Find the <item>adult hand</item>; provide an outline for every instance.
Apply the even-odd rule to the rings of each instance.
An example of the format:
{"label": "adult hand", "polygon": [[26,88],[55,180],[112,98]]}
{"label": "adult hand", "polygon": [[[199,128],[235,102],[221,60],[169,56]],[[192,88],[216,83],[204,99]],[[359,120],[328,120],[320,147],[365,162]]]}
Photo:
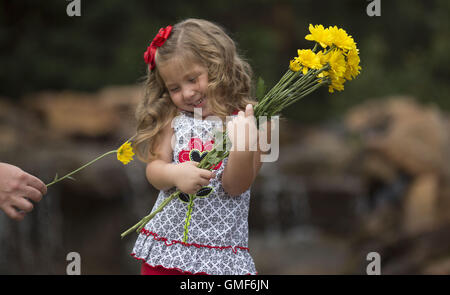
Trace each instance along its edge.
{"label": "adult hand", "polygon": [[6,214],[6,215],[15,220],[22,220],[27,212],[31,212],[34,206],[30,201],[38,202],[41,200],[43,195],[47,193],[47,189],[44,183],[37,178],[25,172],[18,167],[4,163],[0,163],[0,207]]}

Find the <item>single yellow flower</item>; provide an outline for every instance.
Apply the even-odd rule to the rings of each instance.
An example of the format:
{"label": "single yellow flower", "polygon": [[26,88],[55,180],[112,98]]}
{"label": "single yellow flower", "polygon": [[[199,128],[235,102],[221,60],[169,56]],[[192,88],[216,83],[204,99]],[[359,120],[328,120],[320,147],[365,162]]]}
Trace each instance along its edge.
{"label": "single yellow flower", "polygon": [[346,70],[346,63],[345,58],[341,50],[335,50],[337,49],[333,50],[327,54],[326,54],[328,57],[327,62],[330,64],[331,70],[330,70],[333,76],[340,77],[344,76],[344,74]]}
{"label": "single yellow flower", "polygon": [[328,63],[329,63],[330,55],[329,53],[332,51],[328,51],[325,55],[325,50],[322,50],[316,53],[316,56],[318,56],[320,61],[320,64],[324,66],[325,65]]}
{"label": "single yellow flower", "polygon": [[295,72],[298,72],[301,68],[301,66],[297,59],[295,59],[290,61],[290,69]]}
{"label": "single yellow flower", "polygon": [[323,25],[318,25],[312,26],[314,25],[310,24],[309,27],[310,34],[306,35],[305,39],[310,41],[314,41],[318,43],[324,48],[331,45],[330,34],[328,30],[323,27]]}
{"label": "single yellow flower", "polygon": [[313,52],[313,51],[309,49],[307,50],[298,50],[298,57],[296,58],[303,67],[303,74],[305,74],[306,73],[308,69],[319,69],[323,66],[322,65],[320,61],[320,57]]}
{"label": "single yellow flower", "polygon": [[356,49],[356,44],[351,36],[348,35],[346,31],[342,29],[335,26],[333,27],[330,26],[328,29],[330,40],[330,42],[336,46],[337,47],[346,50],[351,50]]}
{"label": "single yellow flower", "polygon": [[131,143],[127,141],[117,150],[117,159],[123,163],[125,165],[129,163],[129,162],[133,160],[133,154],[134,156],[133,150],[131,146]]}
{"label": "single yellow flower", "polygon": [[329,86],[329,92],[332,93],[336,90],[340,91],[344,90],[344,86],[345,80],[343,77],[339,77],[333,76],[331,74],[331,83]]}
{"label": "single yellow flower", "polygon": [[321,51],[317,54],[323,64],[330,64],[330,69],[321,73],[323,75],[319,75],[319,78],[326,77],[330,80],[329,92],[332,93],[336,90],[341,91],[345,88],[343,85],[346,81],[344,77],[347,69],[347,65],[346,61],[345,56],[342,50],[338,49],[334,49],[326,53]]}
{"label": "single yellow flower", "polygon": [[358,55],[359,51],[360,50],[356,49],[355,50],[351,50],[348,52],[346,57],[347,61],[347,66],[346,71],[344,75],[346,80],[351,80],[360,74],[361,66],[359,66],[360,61],[359,54]]}

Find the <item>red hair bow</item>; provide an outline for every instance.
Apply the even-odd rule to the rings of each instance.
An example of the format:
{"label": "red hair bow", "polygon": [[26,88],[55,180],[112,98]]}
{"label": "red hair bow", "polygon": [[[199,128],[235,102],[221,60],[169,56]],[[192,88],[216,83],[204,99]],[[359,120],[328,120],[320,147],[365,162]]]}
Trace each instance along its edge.
{"label": "red hair bow", "polygon": [[169,25],[165,28],[161,28],[149,46],[144,54],[144,58],[145,62],[149,65],[150,70],[153,70],[155,66],[155,56],[157,48],[162,46],[165,42],[169,36],[172,30],[172,27],[173,26]]}

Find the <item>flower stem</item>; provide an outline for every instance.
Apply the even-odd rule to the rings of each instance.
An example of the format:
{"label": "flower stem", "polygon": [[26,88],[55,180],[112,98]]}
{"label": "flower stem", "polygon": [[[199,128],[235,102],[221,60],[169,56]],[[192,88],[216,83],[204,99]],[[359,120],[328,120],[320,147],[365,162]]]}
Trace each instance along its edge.
{"label": "flower stem", "polygon": [[97,161],[106,156],[110,154],[117,153],[117,150],[112,150],[114,151],[110,151],[100,156],[86,164],[75,170],[64,176],[60,178],[55,179],[55,180],[48,184],[46,184],[46,187],[49,187],[54,184],[64,179],[69,177],[74,174],[87,167]]}
{"label": "flower stem", "polygon": [[190,195],[190,200],[188,205],[188,209],[186,214],[186,218],[184,228],[183,242],[186,243],[188,239],[188,231],[193,208],[194,203],[195,195]]}

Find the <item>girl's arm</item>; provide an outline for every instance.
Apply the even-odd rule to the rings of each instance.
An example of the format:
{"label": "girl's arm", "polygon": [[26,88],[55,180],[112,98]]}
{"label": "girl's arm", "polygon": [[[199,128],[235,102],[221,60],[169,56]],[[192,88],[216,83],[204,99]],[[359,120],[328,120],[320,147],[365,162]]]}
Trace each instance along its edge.
{"label": "girl's arm", "polygon": [[156,149],[159,154],[158,158],[149,162],[146,168],[146,175],[147,179],[156,189],[161,190],[167,190],[176,185],[173,178],[173,171],[175,164],[172,164],[172,157],[173,152],[171,144],[171,139],[174,132],[172,128],[170,122],[163,128],[162,133],[156,146]]}
{"label": "girl's arm", "polygon": [[[249,146],[258,141],[259,132],[267,132],[268,143],[270,146],[271,132],[270,133],[271,127],[270,122],[267,122],[267,131],[263,130],[256,132],[257,136],[252,138],[252,136],[245,138],[246,151],[241,151],[231,150],[229,156],[228,161],[222,176],[222,186],[227,193],[232,196],[238,196],[247,190],[254,181],[259,171],[262,166],[261,157],[262,152],[259,145],[256,143],[257,151],[249,151]],[[245,120],[241,113],[241,118],[234,120],[235,128],[245,128],[245,124],[254,124],[253,109],[249,106],[246,107]],[[229,129],[233,129],[229,132],[233,145],[239,140],[244,140],[241,138],[235,138],[234,130],[231,124]],[[256,130],[256,125],[249,128],[255,130]]]}
{"label": "girl's arm", "polygon": [[230,151],[228,161],[223,173],[222,178],[222,185],[224,189],[229,195],[233,196],[237,196],[243,193],[250,187],[254,180],[256,176],[257,172],[255,169],[255,157],[257,153],[253,151]]}
{"label": "girl's arm", "polygon": [[146,176],[148,180],[153,186],[159,190],[167,190],[175,186],[183,192],[190,194],[195,194],[201,187],[209,184],[211,178],[215,177],[215,173],[212,172],[205,169],[197,168],[198,164],[197,162],[190,161],[177,164],[172,163],[173,156],[172,139],[174,132],[169,122],[163,129],[162,133],[156,146],[156,150],[159,154],[158,158],[148,163],[146,169]]}

